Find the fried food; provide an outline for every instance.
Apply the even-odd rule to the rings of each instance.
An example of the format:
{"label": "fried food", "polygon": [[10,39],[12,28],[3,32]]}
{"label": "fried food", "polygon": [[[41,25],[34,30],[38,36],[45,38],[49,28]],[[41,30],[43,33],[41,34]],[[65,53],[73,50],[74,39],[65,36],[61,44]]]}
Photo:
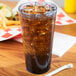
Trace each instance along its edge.
{"label": "fried food", "polygon": [[13,27],[18,27],[20,24],[19,17],[18,13],[14,14],[12,13],[12,9],[6,5],[1,3],[0,4],[0,30],[2,27],[2,29],[10,27],[10,28]]}

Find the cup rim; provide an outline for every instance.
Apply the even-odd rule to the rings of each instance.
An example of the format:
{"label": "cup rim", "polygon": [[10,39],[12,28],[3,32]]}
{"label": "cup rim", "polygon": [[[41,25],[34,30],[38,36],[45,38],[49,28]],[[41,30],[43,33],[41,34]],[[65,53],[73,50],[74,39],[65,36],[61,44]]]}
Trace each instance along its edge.
{"label": "cup rim", "polygon": [[[21,9],[20,9],[24,5],[28,3],[35,3],[36,1],[35,2],[32,2],[32,1],[31,2],[26,2],[21,4],[20,6],[18,7],[18,9],[20,13],[24,14],[25,15],[30,13],[24,13],[24,12],[21,12]],[[46,15],[48,13],[52,14],[52,13],[56,13],[57,12],[57,6],[54,4],[50,2],[49,4],[54,6],[53,6],[55,9],[51,11],[49,11],[47,12]],[[47,3],[47,2],[44,2]],[[36,14],[37,15],[38,13]],[[46,14],[44,13],[44,14]],[[37,2],[38,3],[38,2]],[[31,14],[32,15],[32,14]]]}

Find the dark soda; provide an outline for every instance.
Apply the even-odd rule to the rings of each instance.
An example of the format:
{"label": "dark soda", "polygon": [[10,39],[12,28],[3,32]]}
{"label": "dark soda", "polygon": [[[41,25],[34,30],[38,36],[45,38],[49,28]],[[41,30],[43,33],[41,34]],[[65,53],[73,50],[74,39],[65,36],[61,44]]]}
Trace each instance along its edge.
{"label": "dark soda", "polygon": [[29,72],[37,74],[41,74],[47,72],[50,68],[51,61],[52,47],[53,38],[54,30],[55,21],[56,17],[56,13],[55,10],[56,10],[53,6],[49,7],[48,5],[47,9],[45,6],[37,5],[25,5],[27,6],[23,9],[21,9],[20,19],[22,27],[23,35],[23,42],[25,53],[25,55],[26,67]]}

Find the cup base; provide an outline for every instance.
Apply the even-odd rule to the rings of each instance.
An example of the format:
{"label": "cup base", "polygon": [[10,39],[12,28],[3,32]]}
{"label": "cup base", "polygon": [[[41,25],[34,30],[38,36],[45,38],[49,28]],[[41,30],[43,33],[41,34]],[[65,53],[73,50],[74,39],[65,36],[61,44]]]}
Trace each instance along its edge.
{"label": "cup base", "polygon": [[35,72],[30,70],[27,68],[26,68],[28,72],[29,72],[33,74],[42,74],[48,72],[50,68],[45,69],[47,70],[42,70],[41,72],[41,70],[37,72],[36,70]]}

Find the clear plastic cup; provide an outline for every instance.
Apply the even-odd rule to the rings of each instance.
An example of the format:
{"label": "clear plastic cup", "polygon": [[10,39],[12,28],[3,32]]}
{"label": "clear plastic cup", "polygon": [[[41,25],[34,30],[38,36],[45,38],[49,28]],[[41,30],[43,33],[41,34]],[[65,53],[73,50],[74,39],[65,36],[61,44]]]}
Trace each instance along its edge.
{"label": "clear plastic cup", "polygon": [[26,67],[29,72],[36,74],[41,74],[47,72],[50,68],[51,61],[52,49],[53,37],[55,24],[56,16],[57,8],[54,4],[42,3],[43,4],[36,2],[31,2],[29,3],[25,3],[19,6],[20,18],[22,28],[23,36],[23,42],[25,53],[25,55]]}

